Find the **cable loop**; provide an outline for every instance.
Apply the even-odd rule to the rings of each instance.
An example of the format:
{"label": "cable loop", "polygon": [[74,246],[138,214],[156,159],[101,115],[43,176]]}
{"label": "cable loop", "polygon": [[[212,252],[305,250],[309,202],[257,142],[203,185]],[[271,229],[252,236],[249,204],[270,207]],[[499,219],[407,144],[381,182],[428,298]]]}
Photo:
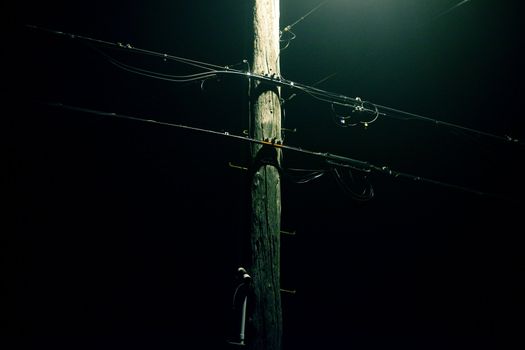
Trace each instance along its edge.
{"label": "cable loop", "polygon": [[[356,126],[361,125],[366,129],[369,125],[375,122],[378,118],[380,113],[377,107],[373,104],[369,102],[363,100],[359,97],[355,97],[355,104],[338,104],[347,107],[351,107],[350,114],[342,113],[338,112],[335,107],[335,103],[331,103],[331,108],[333,112],[336,125],[343,127],[352,127]],[[364,113],[370,113],[373,112],[374,116],[369,120],[355,120],[358,115]],[[364,104],[369,104],[372,108],[367,108]]]}

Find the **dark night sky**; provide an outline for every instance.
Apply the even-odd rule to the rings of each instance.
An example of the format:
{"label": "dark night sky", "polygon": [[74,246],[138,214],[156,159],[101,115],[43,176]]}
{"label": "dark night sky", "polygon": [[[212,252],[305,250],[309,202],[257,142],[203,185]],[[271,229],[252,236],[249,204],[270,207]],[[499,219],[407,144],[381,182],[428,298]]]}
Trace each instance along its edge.
{"label": "dark night sky", "polygon": [[[225,339],[232,335],[231,302],[247,219],[245,172],[228,167],[228,161],[243,166],[248,163],[248,145],[215,136],[58,109],[45,103],[56,102],[240,134],[247,128],[246,81],[236,78],[181,84],[144,78],[116,68],[102,55],[80,41],[22,27],[25,23],[222,65],[232,65],[249,57],[249,1],[97,1],[25,2],[13,10],[14,30],[5,45],[9,112],[7,143],[7,224],[2,240],[6,310],[3,330],[21,345],[60,349],[126,348],[131,349],[226,349]],[[369,176],[376,198],[359,203],[346,194],[329,174],[304,185],[283,179],[283,229],[298,235],[282,238],[282,288],[298,290],[296,296],[283,295],[285,349],[379,349],[510,348],[510,339],[523,331],[523,171],[519,169],[525,148],[419,122],[381,118],[367,129],[337,127],[330,106],[300,94],[286,103],[284,127],[299,130],[286,135],[286,144],[343,155],[508,198],[496,199],[375,174]],[[318,87],[499,135],[525,139],[521,105],[523,98],[522,1],[473,0],[446,13],[458,0],[333,0],[294,27],[297,37],[281,55],[282,76],[308,85],[337,73]],[[181,64],[104,48],[104,52],[127,63],[168,74],[196,73]],[[294,22],[320,2],[313,0],[281,0],[281,27]],[[284,152],[284,167],[311,169],[323,166],[318,160]],[[293,92],[282,90],[286,99]]]}

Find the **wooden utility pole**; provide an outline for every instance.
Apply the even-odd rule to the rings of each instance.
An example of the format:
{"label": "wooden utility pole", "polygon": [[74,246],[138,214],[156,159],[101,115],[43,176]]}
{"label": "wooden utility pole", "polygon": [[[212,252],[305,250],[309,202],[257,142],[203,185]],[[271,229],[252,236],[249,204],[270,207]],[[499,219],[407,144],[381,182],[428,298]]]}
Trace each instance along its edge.
{"label": "wooden utility pole", "polygon": [[[251,309],[251,328],[253,333],[248,342],[252,350],[280,350],[282,339],[282,315],[280,289],[280,236],[281,202],[280,174],[277,167],[280,162],[281,151],[274,148],[253,145],[252,156],[254,168],[251,180],[251,226],[249,271],[252,277],[252,285],[253,297]],[[262,75],[280,77],[279,0],[253,0],[253,72]],[[279,88],[254,80],[251,90],[251,137],[260,140],[269,140],[277,142],[281,140],[281,116],[280,93]]]}

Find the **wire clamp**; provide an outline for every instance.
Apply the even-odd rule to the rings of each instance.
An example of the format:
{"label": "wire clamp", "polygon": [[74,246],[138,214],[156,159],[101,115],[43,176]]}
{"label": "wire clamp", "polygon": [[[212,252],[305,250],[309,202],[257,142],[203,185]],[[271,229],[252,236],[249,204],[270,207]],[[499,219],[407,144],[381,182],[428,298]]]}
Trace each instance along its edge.
{"label": "wire clamp", "polygon": [[359,112],[363,112],[365,110],[363,101],[362,100],[360,97],[356,97],[355,100],[355,101],[359,103],[354,106],[354,111]]}

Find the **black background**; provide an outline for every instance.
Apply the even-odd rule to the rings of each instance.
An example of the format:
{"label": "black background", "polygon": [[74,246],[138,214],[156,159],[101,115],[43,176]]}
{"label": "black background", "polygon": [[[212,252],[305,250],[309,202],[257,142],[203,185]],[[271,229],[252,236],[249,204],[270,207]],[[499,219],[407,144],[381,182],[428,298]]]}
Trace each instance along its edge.
{"label": "black background", "polygon": [[[240,134],[248,127],[246,82],[234,77],[180,85],[141,77],[118,69],[85,43],[22,26],[29,24],[223,65],[232,65],[249,57],[249,1],[176,1],[25,2],[12,11],[14,22],[7,32],[5,59],[7,121],[6,224],[2,239],[5,323],[3,339],[36,348],[186,348],[226,348],[226,340],[234,335],[231,302],[247,219],[245,173],[227,164],[248,165],[248,145],[227,139],[159,126],[66,110],[46,105],[55,102]],[[330,175],[304,185],[283,180],[283,230],[298,232],[295,237],[282,237],[282,288],[298,290],[294,296],[283,294],[285,349],[315,348],[354,349],[405,348],[421,349],[522,347],[511,340],[523,330],[523,295],[522,147],[419,122],[383,118],[368,128],[340,128],[333,122],[330,106],[300,94],[286,103],[285,127],[299,130],[286,135],[286,144],[344,155],[426,177],[495,194],[507,199],[480,196],[446,188],[373,174],[369,178],[377,195],[371,202],[357,202],[342,191]],[[446,13],[458,1],[333,1],[293,27],[297,37],[281,55],[281,67],[284,78],[310,84],[336,72],[320,88],[500,135],[524,139],[521,105],[523,93],[522,6],[519,1],[470,1]],[[177,63],[105,48],[104,52],[133,65],[173,75],[197,72]],[[281,27],[294,22],[319,3],[315,1],[281,1]],[[309,158],[284,152],[286,167],[315,168],[321,164]],[[282,90],[285,98],[293,92]]]}

